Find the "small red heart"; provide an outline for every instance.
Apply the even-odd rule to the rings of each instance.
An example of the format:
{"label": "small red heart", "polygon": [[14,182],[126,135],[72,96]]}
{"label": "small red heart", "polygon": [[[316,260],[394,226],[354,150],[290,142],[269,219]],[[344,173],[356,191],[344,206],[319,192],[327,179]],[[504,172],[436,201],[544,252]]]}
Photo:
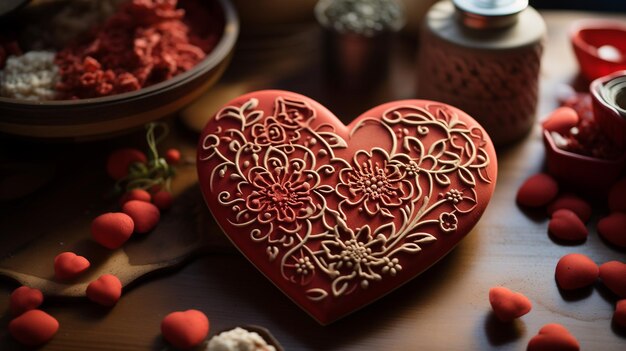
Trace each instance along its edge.
{"label": "small red heart", "polygon": [[546,205],[552,201],[557,195],[559,190],[558,184],[550,175],[543,173],[534,175],[527,179],[518,190],[516,200],[520,205],[530,207],[541,207]]}
{"label": "small red heart", "polygon": [[176,348],[183,349],[190,349],[200,344],[206,337],[209,331],[209,320],[203,312],[191,309],[186,311],[173,312],[169,314],[162,320],[161,327],[162,334],[165,339]]}
{"label": "small red heart", "polygon": [[615,310],[613,317],[613,322],[620,327],[626,329],[626,298],[625,300],[621,300],[617,302]]}
{"label": "small red heart", "polygon": [[13,320],[9,324],[9,331],[13,338],[14,338],[23,345],[32,346],[36,346],[41,345],[49,341],[58,332],[59,324],[55,318],[40,310],[35,309],[26,312]]}
{"label": "small red heart", "polygon": [[10,297],[10,307],[11,313],[15,316],[21,315],[24,312],[38,308],[43,302],[43,295],[41,291],[37,289],[32,288],[25,286],[21,286],[13,291]]}
{"label": "small red heart", "polygon": [[604,285],[621,298],[626,298],[626,264],[618,261],[611,261],[605,263],[600,266],[600,278],[604,284]]}
{"label": "small red heart", "polygon": [[576,351],[580,350],[580,345],[576,339],[566,328],[559,324],[554,323],[552,324],[547,324],[540,329],[538,334],[531,339],[528,344],[527,351]]}
{"label": "small red heart", "polygon": [[500,287],[494,287],[489,290],[489,300],[495,315],[503,322],[509,322],[526,314],[532,309],[532,303],[526,296],[520,293],[512,291],[508,288],[499,286]]}
{"label": "small red heart", "polygon": [[164,190],[161,190],[154,194],[152,201],[160,210],[164,210],[168,209],[172,206],[173,202],[173,198],[172,193]]}
{"label": "small red heart", "polygon": [[562,135],[568,134],[571,128],[576,126],[579,121],[579,117],[577,113],[573,108],[567,106],[558,108],[552,112],[542,124],[544,129],[550,132],[556,132]]}
{"label": "small red heart", "polygon": [[54,265],[55,277],[59,280],[69,280],[75,278],[87,270],[90,266],[90,262],[83,256],[79,256],[72,252],[63,252],[55,257],[54,261]]}
{"label": "small red heart", "polygon": [[122,246],[131,236],[135,228],[135,225],[133,219],[125,213],[118,212],[116,213],[106,213],[99,216],[94,219],[91,225],[91,233],[94,240],[104,247],[111,249],[116,249]]}
{"label": "small red heart", "polygon": [[143,189],[134,189],[129,191],[122,195],[120,199],[120,205],[122,206],[127,202],[133,200],[137,200],[147,202],[151,202],[152,197],[151,196],[149,192]]}
{"label": "small red heart", "polygon": [[86,292],[87,297],[94,302],[104,306],[114,306],[121,297],[122,289],[122,285],[120,281],[116,276],[109,274],[105,274],[88,285]]}
{"label": "small red heart", "polygon": [[598,232],[603,238],[612,244],[626,249],[626,213],[614,212],[608,216],[603,218],[599,221],[597,226]]}
{"label": "small red heart", "polygon": [[582,254],[573,253],[563,256],[559,261],[556,267],[555,274],[555,278],[560,288],[566,290],[570,290],[582,288],[593,284],[597,279],[599,275],[599,267],[590,258]]}
{"label": "small red heart", "polygon": [[134,163],[147,163],[147,156],[142,151],[132,148],[125,148],[113,151],[108,157],[106,166],[107,172],[112,179],[119,180],[128,176],[130,166]]}
{"label": "small red heart", "polygon": [[160,211],[154,204],[136,200],[131,200],[123,205],[123,212],[130,216],[134,223],[134,230],[138,233],[146,233],[152,230],[158,223],[160,219]]}
{"label": "small red heart", "polygon": [[616,182],[610,189],[608,199],[608,205],[610,210],[613,211],[626,212],[626,178],[622,178],[622,179]]}
{"label": "small red heart", "polygon": [[590,218],[592,213],[592,209],[590,205],[586,201],[579,197],[575,195],[571,194],[562,194],[548,206],[548,213],[551,215],[558,210],[562,209],[566,209],[570,210],[578,215],[583,222],[587,222]]}
{"label": "small red heart", "polygon": [[588,229],[579,217],[573,212],[567,209],[561,209],[554,212],[548,226],[548,232],[556,238],[561,240],[570,241],[581,241],[586,239],[588,235]]}

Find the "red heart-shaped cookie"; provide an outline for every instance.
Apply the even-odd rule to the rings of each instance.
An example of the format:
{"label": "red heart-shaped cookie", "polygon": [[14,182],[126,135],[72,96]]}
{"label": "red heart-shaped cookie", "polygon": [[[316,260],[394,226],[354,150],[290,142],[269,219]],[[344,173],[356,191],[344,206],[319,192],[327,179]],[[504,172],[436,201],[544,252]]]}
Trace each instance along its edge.
{"label": "red heart-shaped cookie", "polygon": [[540,329],[538,335],[534,336],[529,342],[527,349],[527,351],[578,351],[580,348],[578,341],[576,339],[566,328],[559,324],[554,323],[552,324],[547,324]]}
{"label": "red heart-shaped cookie", "polygon": [[520,293],[512,291],[510,289],[503,287],[494,287],[489,290],[489,300],[493,310],[498,319],[504,322],[508,322],[527,314],[532,308],[532,303],[526,296]]}
{"label": "red heart-shaped cookie", "polygon": [[552,217],[549,223],[548,228],[549,233],[560,240],[571,241],[582,241],[586,239],[588,235],[588,230],[583,222],[577,214],[568,209],[559,209],[552,214]]}
{"label": "red heart-shaped cookie", "polygon": [[619,261],[610,261],[601,265],[599,269],[599,275],[604,285],[621,298],[626,298],[626,264]]}
{"label": "red heart-shaped cookie", "polygon": [[59,326],[58,321],[53,317],[43,311],[34,309],[26,312],[14,319],[9,324],[9,331],[13,338],[14,338],[23,345],[32,346],[37,346],[48,342],[57,333]]}
{"label": "red heart-shaped cookie", "polygon": [[37,289],[32,288],[25,286],[21,286],[13,291],[10,297],[10,307],[11,313],[15,316],[21,315],[24,312],[38,308],[43,302],[43,295],[41,291]]}
{"label": "red heart-shaped cookie", "polygon": [[[127,214],[120,212],[111,213],[113,212],[100,215],[93,220],[91,226],[91,231],[93,239],[101,245],[110,249],[116,249],[122,246],[132,235],[135,229],[135,225],[133,219]],[[134,202],[139,200],[130,200]]]}
{"label": "red heart-shaped cookie", "polygon": [[122,290],[122,285],[120,281],[116,276],[109,274],[105,274],[89,284],[86,290],[86,296],[91,300],[103,306],[111,306],[115,305],[121,296]]}
{"label": "red heart-shaped cookie", "polygon": [[173,312],[169,314],[162,320],[161,327],[162,335],[170,344],[179,349],[190,349],[200,344],[206,337],[209,331],[209,320],[203,312],[191,309],[186,311]]}
{"label": "red heart-shaped cookie", "polygon": [[83,256],[79,256],[72,252],[63,252],[55,257],[54,261],[54,265],[55,277],[60,280],[67,280],[75,278],[87,270],[90,266],[90,262]]}
{"label": "red heart-shaped cookie", "polygon": [[485,210],[494,189],[497,169],[495,151],[487,134],[477,122],[460,110],[441,103],[417,100],[404,100],[381,105],[366,112],[346,126],[320,104],[302,95],[281,91],[261,91],[242,96],[230,102],[207,124],[200,138],[197,167],[202,191],[209,208],[225,233],[244,255],[269,279],[303,309],[323,324],[331,322],[371,302],[398,287],[428,268],[445,255],[468,234]]}

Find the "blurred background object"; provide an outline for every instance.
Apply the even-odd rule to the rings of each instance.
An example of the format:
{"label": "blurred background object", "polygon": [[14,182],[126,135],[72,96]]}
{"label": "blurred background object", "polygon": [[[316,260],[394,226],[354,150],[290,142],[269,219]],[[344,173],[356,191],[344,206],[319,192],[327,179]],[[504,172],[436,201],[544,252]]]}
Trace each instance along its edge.
{"label": "blurred background object", "polygon": [[619,0],[543,0],[530,0],[530,5],[537,8],[548,9],[568,9],[583,10],[615,12],[614,11],[626,12],[626,2]]}

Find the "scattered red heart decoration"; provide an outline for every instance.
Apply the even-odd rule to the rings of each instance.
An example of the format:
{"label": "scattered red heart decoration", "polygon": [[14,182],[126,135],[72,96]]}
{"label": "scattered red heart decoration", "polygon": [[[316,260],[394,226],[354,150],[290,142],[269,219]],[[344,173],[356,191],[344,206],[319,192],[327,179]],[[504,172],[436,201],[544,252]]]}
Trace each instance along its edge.
{"label": "scattered red heart decoration", "polygon": [[23,314],[24,312],[38,308],[43,302],[43,295],[41,291],[37,289],[25,286],[21,286],[13,291],[10,297],[10,308],[12,315],[17,316]]}
{"label": "scattered red heart decoration", "polygon": [[134,163],[140,163],[144,164],[148,161],[146,155],[140,150],[132,148],[126,148],[113,151],[108,158],[106,167],[108,175],[115,180],[119,180],[124,178],[128,175],[130,166]]}
{"label": "scattered red heart decoration", "polygon": [[9,331],[13,338],[23,345],[32,346],[39,346],[49,341],[58,332],[59,324],[55,318],[40,310],[35,309],[26,312],[13,320],[9,324]]}
{"label": "scattered red heart decoration", "polygon": [[558,184],[550,175],[543,173],[539,173],[528,178],[518,190],[516,198],[517,201],[520,205],[528,207],[541,207],[550,203],[556,196],[559,190]]}
{"label": "scattered red heart decoration", "polygon": [[59,280],[68,280],[73,279],[77,277],[84,272],[90,267],[90,263],[85,257],[77,255],[72,252],[63,252],[55,257],[54,261],[54,265],[55,277]]}
{"label": "scattered red heart decoration", "polygon": [[487,134],[475,120],[456,108],[432,101],[408,100],[389,103],[370,109],[346,127],[322,105],[302,95],[281,91],[261,91],[242,96],[230,102],[207,124],[200,138],[197,167],[202,191],[209,208],[225,233],[240,251],[269,279],[296,303],[322,324],[327,324],[377,299],[418,275],[443,257],[468,234],[483,213],[493,192],[497,171],[495,151]]}
{"label": "scattered red heart decoration", "polygon": [[567,209],[561,209],[554,212],[548,226],[549,233],[560,240],[573,241],[581,241],[586,239],[588,235],[588,229],[577,214]]}
{"label": "scattered red heart decoration", "polygon": [[590,286],[597,281],[599,274],[599,269],[596,263],[586,256],[582,254],[573,253],[562,257],[557,264],[555,271],[555,278],[560,288],[566,290],[572,290]]}
{"label": "scattered red heart decoration", "polygon": [[626,264],[618,261],[611,261],[605,263],[600,266],[600,272],[599,276],[605,286],[621,298],[626,298]]}
{"label": "scattered red heart decoration", "polygon": [[200,344],[207,337],[209,330],[209,320],[203,312],[191,309],[189,310],[170,313],[162,320],[161,327],[162,335],[170,344],[179,349],[190,349]]}
{"label": "scattered red heart decoration", "polygon": [[166,210],[170,208],[172,206],[173,202],[173,197],[170,191],[160,190],[154,194],[152,201],[155,206],[159,209],[162,210]]}
{"label": "scattered red heart decoration", "polygon": [[[608,216],[603,218],[599,221],[597,226],[598,232],[602,237],[612,244],[626,249],[626,213],[614,212]],[[626,201],[626,198],[623,200]]]}
{"label": "scattered red heart decoration", "polygon": [[609,193],[608,200],[609,209],[612,211],[626,212],[626,178],[622,178],[611,186]]}
{"label": "scattered red heart decoration", "polygon": [[137,200],[147,202],[151,202],[152,197],[148,191],[141,189],[133,189],[123,194],[121,198],[120,199],[120,205],[122,206],[127,202],[133,200]]}
{"label": "scattered red heart decoration", "polygon": [[577,113],[573,108],[569,107],[560,107],[553,111],[542,124],[544,129],[550,132],[556,132],[562,135],[567,135],[572,127],[575,127],[579,121],[579,117]]}
{"label": "scattered red heart decoration", "polygon": [[133,219],[135,232],[142,234],[151,231],[158,223],[160,219],[160,211],[154,204],[137,200],[132,200],[125,203],[122,208],[123,212]]}
{"label": "scattered red heart decoration", "polygon": [[99,216],[92,221],[91,228],[91,233],[94,240],[104,247],[111,249],[116,249],[122,246],[131,236],[134,231],[135,225],[133,219],[125,213],[118,212],[116,213],[106,213]]}
{"label": "scattered red heart decoration", "polygon": [[115,305],[121,296],[122,289],[122,285],[120,281],[116,276],[109,274],[105,274],[88,285],[86,292],[87,297],[92,301],[104,306],[108,306],[109,307]]}
{"label": "scattered red heart decoration", "polygon": [[615,310],[613,317],[613,322],[620,327],[626,329],[626,298],[625,300],[621,300],[617,302]]}
{"label": "scattered red heart decoration", "polygon": [[554,323],[552,324],[547,324],[540,329],[538,335],[534,336],[529,342],[527,349],[527,351],[576,351],[580,350],[580,345],[576,339],[566,328],[559,324]]}
{"label": "scattered red heart decoration", "polygon": [[489,300],[495,315],[501,322],[509,322],[526,314],[532,309],[532,303],[526,296],[520,293],[512,291],[508,288],[499,286],[500,287],[494,287],[489,290]]}
{"label": "scattered red heart decoration", "polygon": [[586,201],[579,197],[575,195],[571,194],[562,194],[548,206],[548,213],[551,215],[558,210],[563,209],[567,209],[575,213],[583,222],[587,222],[590,218],[592,214],[592,209],[590,205]]}

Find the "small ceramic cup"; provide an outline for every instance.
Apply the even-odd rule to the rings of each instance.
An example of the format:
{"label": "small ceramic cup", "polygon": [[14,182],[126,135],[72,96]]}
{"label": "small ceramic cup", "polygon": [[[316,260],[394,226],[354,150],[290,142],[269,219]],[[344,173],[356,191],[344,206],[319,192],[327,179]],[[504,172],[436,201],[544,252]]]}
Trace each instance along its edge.
{"label": "small ceramic cup", "polygon": [[571,28],[570,37],[575,54],[580,66],[581,74],[589,81],[596,79],[619,70],[626,70],[626,25],[624,22],[612,20],[582,20],[574,23]]}
{"label": "small ceramic cup", "polygon": [[597,79],[592,82],[590,86],[590,91],[592,95],[592,102],[594,117],[601,129],[618,148],[626,149],[626,71],[619,71]]}

